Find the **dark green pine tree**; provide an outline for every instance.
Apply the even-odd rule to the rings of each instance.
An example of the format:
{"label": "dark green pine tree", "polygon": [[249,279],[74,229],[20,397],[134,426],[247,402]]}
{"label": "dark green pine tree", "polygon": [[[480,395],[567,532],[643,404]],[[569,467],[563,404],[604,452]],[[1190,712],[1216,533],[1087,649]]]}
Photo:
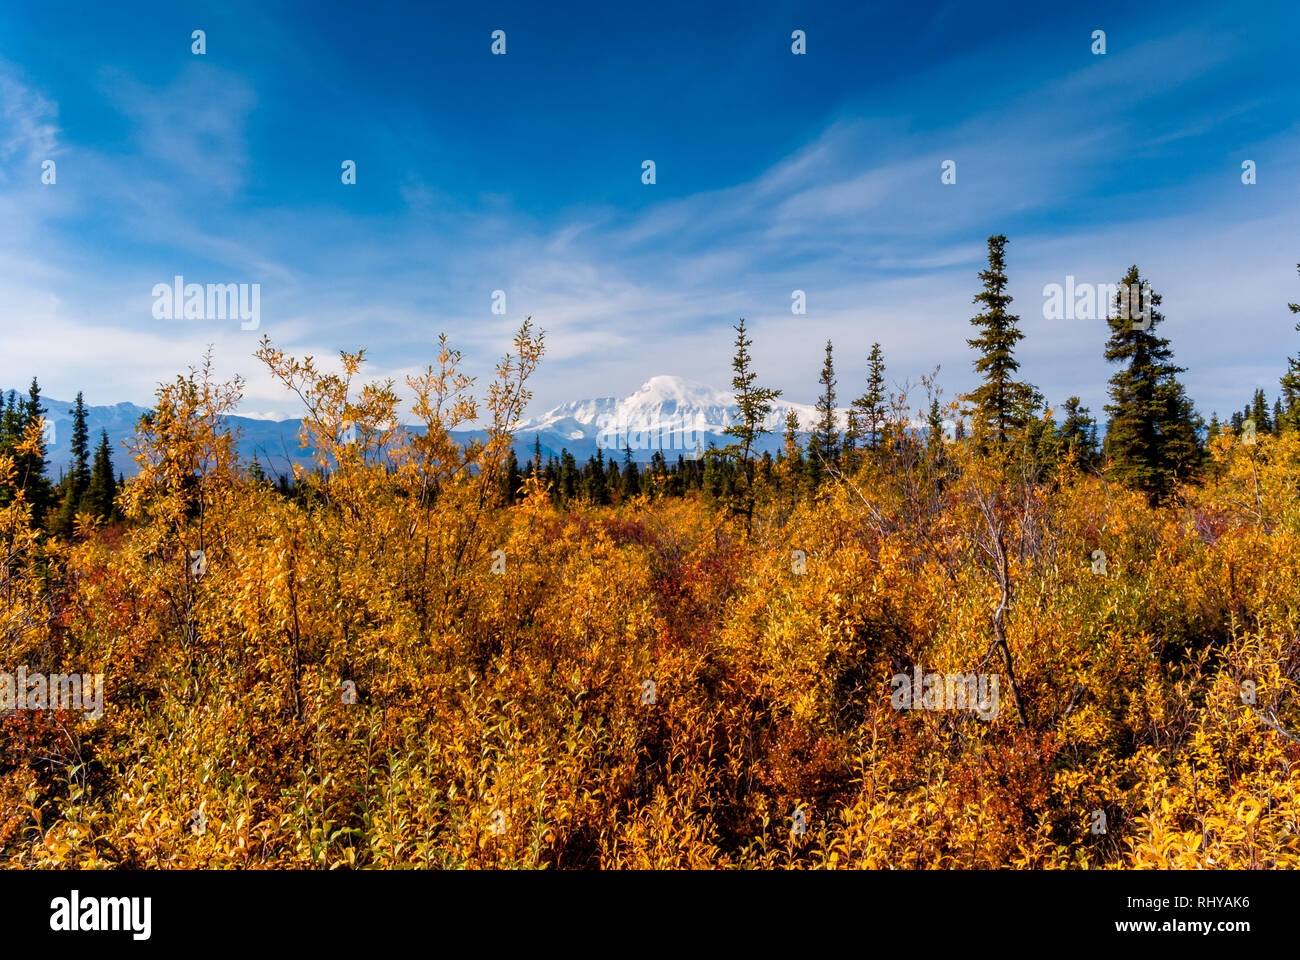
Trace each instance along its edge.
{"label": "dark green pine tree", "polygon": [[638,467],[631,454],[630,445],[625,444],[624,463],[622,481],[623,496],[628,497],[634,497],[642,493],[640,473]]}
{"label": "dark green pine tree", "polygon": [[688,473],[683,455],[679,453],[675,467],[670,473],[668,480],[667,492],[671,496],[681,497],[685,494],[689,480]]}
{"label": "dark green pine tree", "polygon": [[118,485],[114,478],[111,449],[107,431],[101,429],[101,438],[95,452],[87,488],[80,509],[91,514],[101,521],[109,522],[121,518],[115,503]]}
{"label": "dark green pine tree", "polygon": [[566,506],[574,500],[578,493],[580,482],[580,474],[577,468],[574,456],[565,449],[561,450],[561,461],[559,477],[560,499],[561,504]]}
{"label": "dark green pine tree", "polygon": [[1272,426],[1269,413],[1269,406],[1263,389],[1257,389],[1254,394],[1250,406],[1250,419],[1253,419],[1258,433],[1268,433],[1272,431]]}
{"label": "dark green pine tree", "polygon": [[505,469],[502,478],[502,495],[506,504],[512,504],[516,501],[522,482],[516,454],[512,446],[508,454]]}
{"label": "dark green pine tree", "polygon": [[789,410],[786,416],[782,450],[779,463],[783,469],[783,476],[789,488],[791,502],[795,499],[806,481],[806,469],[799,434],[799,419],[795,410]]}
{"label": "dark green pine tree", "polygon": [[12,454],[19,431],[20,418],[16,392],[10,389],[4,403],[0,405],[0,454]]}
{"label": "dark green pine tree", "polygon": [[598,447],[595,455],[590,458],[583,472],[583,495],[593,503],[602,505],[610,502],[609,491],[607,485],[607,477],[603,451]]}
{"label": "dark green pine tree", "polygon": [[83,394],[78,392],[73,408],[67,412],[73,416],[73,424],[70,442],[71,462],[59,490],[61,501],[54,523],[55,532],[66,538],[73,533],[76,512],[81,509],[82,501],[90,482],[91,469],[90,463],[89,439]]}
{"label": "dark green pine tree", "polygon": [[937,398],[932,398],[929,409],[926,414],[927,432],[927,446],[931,453],[942,450],[944,438],[943,424],[941,407]]}
{"label": "dark green pine tree", "polygon": [[886,414],[885,367],[881,347],[878,342],[873,344],[868,359],[868,370],[865,392],[851,404],[857,414],[866,448],[874,451],[880,447]]}
{"label": "dark green pine tree", "polygon": [[[750,368],[751,358],[747,348],[753,343],[746,335],[745,321],[742,317],[736,327],[735,353],[731,364],[733,369],[732,387],[739,412],[738,420],[726,428],[724,434],[736,440],[717,452],[734,462],[739,472],[732,485],[733,496],[729,498],[732,511],[745,517],[747,525],[752,523],[755,501],[756,445],[760,437],[770,432],[762,426],[772,411],[773,401],[782,393],[778,390],[756,385],[757,374]],[[707,489],[716,471],[703,481]],[[711,466],[706,462],[705,468],[708,472]]]}
{"label": "dark green pine tree", "polygon": [[669,473],[666,460],[661,449],[655,449],[652,455],[648,470],[642,482],[642,490],[653,497],[657,497],[666,491],[668,486]]}
{"label": "dark green pine tree", "polygon": [[559,487],[559,472],[553,455],[548,455],[546,465],[542,473],[542,479],[553,504],[560,505],[562,493]]}
{"label": "dark green pine tree", "polygon": [[[22,428],[22,410],[18,401],[16,391],[9,390],[5,404],[0,405],[0,456],[13,456],[17,444],[21,438]],[[12,487],[0,487],[0,507],[6,506],[12,499]]]}
{"label": "dark green pine tree", "polygon": [[1080,467],[1087,469],[1095,468],[1100,464],[1097,445],[1097,425],[1088,407],[1082,405],[1079,397],[1073,396],[1066,399],[1063,406],[1064,418],[1059,431],[1059,439],[1067,456],[1072,455]]}
{"label": "dark green pine tree", "polygon": [[[1173,364],[1170,342],[1155,332],[1165,317],[1156,309],[1162,301],[1158,294],[1148,293],[1149,324],[1143,329],[1119,310],[1107,321],[1112,331],[1104,352],[1108,362],[1122,364],[1109,381],[1110,403],[1105,407],[1110,419],[1104,446],[1113,477],[1147,494],[1153,503],[1167,498],[1177,482],[1193,479],[1199,474],[1203,456],[1196,415],[1177,376],[1184,369]],[[1127,290],[1142,283],[1137,266],[1132,266],[1121,282]]]}
{"label": "dark green pine tree", "polygon": [[979,274],[985,289],[974,297],[974,302],[983,305],[984,310],[970,321],[981,330],[980,335],[966,342],[980,353],[973,366],[984,379],[981,385],[963,398],[974,405],[972,413],[975,436],[985,438],[1001,448],[1025,426],[1037,392],[1031,385],[1014,379],[1020,365],[1014,355],[1015,344],[1024,337],[1018,328],[1019,318],[1006,311],[1013,299],[1006,291],[1008,281],[1005,270],[1005,235],[995,235],[988,239],[988,267]]}
{"label": "dark green pine tree", "polygon": [[[1300,428],[1300,356],[1287,358],[1288,371],[1281,379],[1282,396],[1286,425],[1292,429]],[[1290,303],[1289,308],[1292,313],[1300,313],[1300,304]],[[1300,323],[1296,323],[1295,329],[1300,332]],[[1297,272],[1300,273],[1300,264],[1297,264]]]}
{"label": "dark green pine tree", "polygon": [[836,380],[834,370],[832,342],[828,339],[826,343],[824,363],[819,381],[823,389],[816,405],[818,415],[814,430],[818,459],[818,473],[827,468],[837,466],[840,459],[840,436],[838,428],[836,405]]}
{"label": "dark green pine tree", "polygon": [[[54,492],[47,476],[46,446],[42,436],[35,454],[26,454],[16,459],[18,483],[31,507],[34,526],[42,526],[46,517],[54,502]],[[43,424],[47,409],[42,405],[38,380],[33,378],[26,401],[21,404],[19,416],[19,439],[31,424]]]}
{"label": "dark green pine tree", "polygon": [[851,405],[846,412],[846,427],[843,437],[843,444],[842,455],[847,467],[853,463],[861,441],[862,431],[859,411]]}
{"label": "dark green pine tree", "polygon": [[611,497],[622,497],[622,477],[615,456],[611,453],[606,462],[606,487]]}

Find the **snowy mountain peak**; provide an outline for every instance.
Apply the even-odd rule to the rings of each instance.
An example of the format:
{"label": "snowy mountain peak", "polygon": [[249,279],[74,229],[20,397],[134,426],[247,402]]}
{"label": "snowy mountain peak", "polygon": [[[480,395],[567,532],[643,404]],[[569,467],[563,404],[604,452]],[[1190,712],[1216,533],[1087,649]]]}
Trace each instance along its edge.
{"label": "snowy mountain peak", "polygon": [[[733,394],[680,376],[660,375],[652,377],[624,399],[604,398],[568,402],[520,423],[515,435],[525,441],[534,434],[551,448],[563,446],[576,454],[590,449],[621,450],[627,448],[647,460],[652,451],[661,450],[666,454],[680,453],[688,457],[712,445],[722,446],[733,441],[723,432],[740,418]],[[802,432],[810,432],[817,417],[814,405],[788,402],[778,398],[762,427],[770,432],[759,445],[764,449],[778,449],[788,413],[795,412]],[[839,416],[841,429],[847,420],[843,410]]]}
{"label": "snowy mountain peak", "polygon": [[629,406],[642,407],[672,403],[686,407],[704,407],[717,406],[728,407],[734,405],[734,397],[731,393],[718,391],[704,384],[681,377],[669,375],[659,375],[650,378],[624,402]]}

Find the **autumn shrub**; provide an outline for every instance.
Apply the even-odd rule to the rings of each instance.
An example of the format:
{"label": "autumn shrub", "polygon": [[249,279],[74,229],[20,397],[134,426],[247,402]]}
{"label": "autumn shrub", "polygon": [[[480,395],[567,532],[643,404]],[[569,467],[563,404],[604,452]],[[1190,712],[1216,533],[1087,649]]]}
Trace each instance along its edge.
{"label": "autumn shrub", "polygon": [[[102,672],[107,685],[102,719],[66,711],[11,710],[0,718],[0,856],[8,866],[239,867],[823,868],[1289,867],[1300,863],[1296,700],[1300,439],[1289,432],[1246,444],[1220,436],[1206,480],[1163,505],[1066,463],[1051,471],[1011,471],[971,443],[925,444],[904,432],[809,497],[765,489],[751,519],[694,496],[644,495],[559,508],[536,477],[508,504],[497,481],[542,348],[527,324],[481,400],[445,340],[435,365],[408,382],[418,428],[407,428],[393,383],[359,383],[362,354],[341,354],[338,374],[263,344],[260,359],[304,404],[303,444],[314,459],[286,496],[237,459],[227,424],[242,385],[214,383],[207,366],[162,386],[132,449],[139,471],[120,497],[126,523],[105,529],[84,516],[70,541],[47,538],[33,528],[12,460],[1,459],[0,670]],[[894,708],[892,677],[924,671],[999,676],[999,712]],[[453,431],[485,423],[484,439],[466,445]]]}

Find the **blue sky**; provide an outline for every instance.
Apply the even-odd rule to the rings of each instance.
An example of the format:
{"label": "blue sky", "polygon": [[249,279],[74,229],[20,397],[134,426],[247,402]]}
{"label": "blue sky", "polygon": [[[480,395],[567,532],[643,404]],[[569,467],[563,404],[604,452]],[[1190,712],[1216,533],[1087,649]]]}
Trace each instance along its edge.
{"label": "blue sky", "polygon": [[[1104,321],[1043,319],[1043,286],[1055,282],[1114,282],[1136,261],[1164,299],[1164,327],[1203,414],[1240,407],[1257,385],[1275,395],[1285,356],[1300,351],[1286,302],[1300,300],[1300,74],[1293,51],[1300,13],[1295,3],[1095,3],[1080,11],[1040,3],[840,4],[464,5],[464,11],[392,4],[140,3],[49,5],[15,1],[0,9],[0,385],[24,385],[35,373],[51,396],[148,403],[155,383],[187,369],[213,344],[219,373],[245,375],[247,414],[297,416],[297,407],[250,358],[262,333],[297,355],[365,346],[373,375],[402,378],[430,361],[443,330],[485,378],[525,314],[547,329],[548,355],[534,381],[535,411],[577,397],[625,395],[650,376],[668,373],[727,387],[732,322],[749,318],[759,377],[799,401],[813,400],[825,338],[834,340],[843,399],[859,393],[869,344],[881,341],[893,379],[915,382],[937,366],[948,397],[972,386],[969,320],[989,233],[1007,233],[1011,291],[1022,319],[1021,370],[1054,402],[1077,393],[1098,412],[1105,400]],[[188,281],[261,284],[261,329],[244,332],[237,321],[154,319],[152,288],[179,273]],[[791,54],[793,29],[807,32],[807,55]],[[790,313],[792,290],[807,292],[807,314]],[[494,29],[506,31],[506,56],[490,54]],[[357,184],[341,184],[342,161],[357,162]],[[1256,162],[1257,184],[1241,184],[1241,161]],[[41,184],[42,160],[56,161],[57,183]],[[191,54],[192,30],[206,31],[206,54]],[[940,183],[945,159],[957,162],[957,184]],[[1095,29],[1106,30],[1106,55],[1090,52]],[[656,162],[656,184],[641,183],[642,161]],[[496,289],[506,291],[506,315],[490,311]]]}

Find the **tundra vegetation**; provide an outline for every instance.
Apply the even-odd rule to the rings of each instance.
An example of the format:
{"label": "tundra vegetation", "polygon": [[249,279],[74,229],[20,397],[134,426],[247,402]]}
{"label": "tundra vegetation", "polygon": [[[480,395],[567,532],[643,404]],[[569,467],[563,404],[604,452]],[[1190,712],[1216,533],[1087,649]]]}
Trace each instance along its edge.
{"label": "tundra vegetation", "polygon": [[[856,395],[826,348],[819,422],[809,436],[790,423],[780,456],[757,456],[755,439],[774,393],[751,376],[748,331],[739,328],[734,369],[742,413],[729,446],[683,465],[514,463],[513,435],[544,345],[529,322],[482,390],[445,338],[431,367],[408,382],[409,413],[392,382],[365,382],[362,353],[343,353],[337,374],[263,342],[257,357],[304,406],[303,440],[317,464],[277,483],[238,458],[226,423],[242,384],[216,382],[207,364],[162,385],[129,450],[140,472],[120,486],[80,436],[81,467],[56,484],[44,478],[39,393],[7,408],[0,454],[0,670],[104,675],[103,717],[66,710],[9,710],[0,717],[0,861],[15,867],[1035,868],[1300,867],[1300,640],[1300,446],[1295,361],[1289,361],[1277,409],[1203,428],[1182,391],[1158,310],[1146,330],[1113,319],[1106,355],[1116,365],[1105,441],[1075,397],[1059,422],[1035,387],[1019,381],[1001,238],[993,238],[975,325],[979,388],[945,404],[934,379],[891,391],[877,344],[844,432],[834,416],[836,394]],[[894,710],[889,679],[918,667],[944,674],[997,674],[1003,708],[991,719],[970,710]],[[461,444],[452,431],[481,423],[485,439]]]}

